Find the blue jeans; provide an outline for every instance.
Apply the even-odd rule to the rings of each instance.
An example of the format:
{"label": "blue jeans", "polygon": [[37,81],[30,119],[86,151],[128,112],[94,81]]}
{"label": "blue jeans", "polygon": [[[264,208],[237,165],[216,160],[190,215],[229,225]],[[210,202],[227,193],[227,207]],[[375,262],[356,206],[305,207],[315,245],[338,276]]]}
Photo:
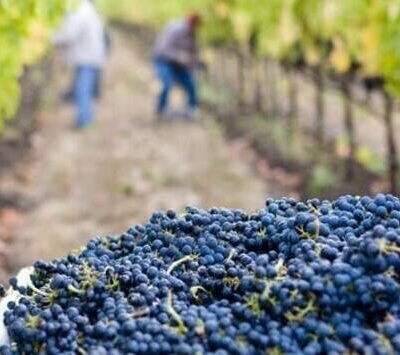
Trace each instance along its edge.
{"label": "blue jeans", "polygon": [[88,66],[80,66],[75,69],[74,90],[74,98],[77,109],[76,122],[76,126],[79,128],[87,127],[93,122],[94,116],[93,109],[94,103],[96,96],[96,90],[98,83],[100,79],[101,72],[99,68]]}
{"label": "blue jeans", "polygon": [[162,113],[165,111],[168,105],[169,97],[170,92],[174,84],[178,84],[183,88],[187,95],[187,102],[188,108],[193,109],[198,106],[198,100],[196,82],[193,73],[188,69],[182,66],[170,62],[162,58],[154,58],[154,65],[159,78],[162,83],[162,89],[159,95],[157,106],[157,112]]}

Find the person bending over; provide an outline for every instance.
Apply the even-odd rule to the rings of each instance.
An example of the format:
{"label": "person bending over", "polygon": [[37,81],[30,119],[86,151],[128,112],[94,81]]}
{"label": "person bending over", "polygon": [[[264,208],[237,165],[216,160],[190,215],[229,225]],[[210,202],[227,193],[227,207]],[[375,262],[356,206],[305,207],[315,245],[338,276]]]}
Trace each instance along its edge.
{"label": "person bending over", "polygon": [[170,92],[172,87],[176,84],[181,86],[187,94],[187,109],[184,116],[189,119],[194,119],[198,105],[197,83],[194,75],[194,71],[198,63],[197,31],[201,22],[201,18],[199,14],[192,14],[185,19],[172,22],[166,28],[157,38],[154,50],[154,65],[158,76],[162,84],[162,88],[158,98],[156,110],[158,119],[162,119],[165,115],[167,111]]}

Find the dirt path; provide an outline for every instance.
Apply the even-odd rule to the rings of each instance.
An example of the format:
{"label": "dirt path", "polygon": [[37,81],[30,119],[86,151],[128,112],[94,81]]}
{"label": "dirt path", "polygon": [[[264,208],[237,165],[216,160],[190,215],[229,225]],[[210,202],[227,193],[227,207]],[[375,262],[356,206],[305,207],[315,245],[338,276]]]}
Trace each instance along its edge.
{"label": "dirt path", "polygon": [[[227,143],[213,120],[204,116],[195,124],[175,123],[156,126],[151,115],[155,84],[151,68],[126,39],[116,36],[113,56],[106,74],[104,97],[98,107],[97,123],[93,128],[80,132],[72,130],[72,108],[59,103],[51,104],[41,113],[43,128],[36,140],[36,152],[29,170],[30,179],[23,184],[26,197],[37,202],[36,207],[25,216],[16,230],[9,257],[11,269],[15,270],[38,259],[51,259],[62,255],[80,246],[93,236],[120,233],[132,224],[145,222],[153,210],[172,208],[182,210],[186,205],[235,207],[250,210],[261,208],[266,197],[284,195],[286,190],[277,183],[267,187],[265,181],[255,174],[255,158],[244,142]],[[60,92],[60,84],[51,89],[53,93]]]}

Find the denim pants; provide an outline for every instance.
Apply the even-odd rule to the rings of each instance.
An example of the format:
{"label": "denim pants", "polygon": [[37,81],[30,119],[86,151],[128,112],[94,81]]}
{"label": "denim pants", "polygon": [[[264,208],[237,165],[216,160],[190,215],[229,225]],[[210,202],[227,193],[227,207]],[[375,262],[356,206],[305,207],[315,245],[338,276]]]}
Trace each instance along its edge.
{"label": "denim pants", "polygon": [[162,87],[157,104],[157,112],[162,113],[165,111],[168,105],[169,95],[174,84],[180,85],[186,93],[187,97],[187,102],[188,108],[193,109],[198,106],[198,100],[196,82],[192,71],[182,66],[170,62],[162,58],[155,58],[154,63],[155,69],[158,76],[162,83]]}
{"label": "denim pants", "polygon": [[80,66],[75,69],[74,90],[74,98],[77,110],[76,119],[76,126],[79,128],[87,127],[93,122],[94,116],[94,104],[96,96],[96,92],[101,72],[99,68],[88,66]]}

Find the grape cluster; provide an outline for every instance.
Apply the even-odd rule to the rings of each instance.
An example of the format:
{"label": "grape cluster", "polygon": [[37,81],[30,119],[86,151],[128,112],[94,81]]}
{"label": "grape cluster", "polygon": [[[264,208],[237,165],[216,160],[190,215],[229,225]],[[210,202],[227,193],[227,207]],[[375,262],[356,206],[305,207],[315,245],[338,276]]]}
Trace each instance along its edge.
{"label": "grape cluster", "polygon": [[154,213],[148,223],[133,227],[122,235],[93,239],[85,248],[63,259],[48,263],[40,261],[35,264],[30,287],[20,287],[14,279],[10,284],[23,295],[17,303],[10,302],[4,319],[12,344],[0,349],[0,354],[188,354],[244,354],[399,354],[400,347],[400,200],[394,196],[380,194],[373,198],[345,196],[331,202],[315,199],[300,203],[292,199],[268,200],[264,209],[249,215],[240,210],[214,209],[207,211],[189,207],[181,216],[174,212]]}

